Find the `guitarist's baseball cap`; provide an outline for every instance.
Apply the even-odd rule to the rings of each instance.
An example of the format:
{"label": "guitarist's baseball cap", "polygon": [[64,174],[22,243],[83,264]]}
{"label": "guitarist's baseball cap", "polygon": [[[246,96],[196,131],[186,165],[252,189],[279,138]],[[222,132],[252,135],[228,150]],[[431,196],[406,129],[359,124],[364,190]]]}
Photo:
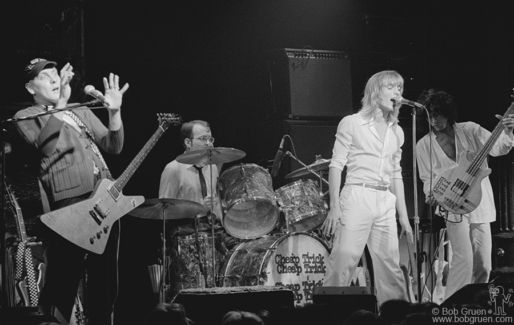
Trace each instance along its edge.
{"label": "guitarist's baseball cap", "polygon": [[53,61],[49,61],[45,59],[41,58],[36,58],[32,60],[25,66],[25,72],[27,77],[27,81],[34,79],[42,70],[50,68],[57,66],[57,63]]}

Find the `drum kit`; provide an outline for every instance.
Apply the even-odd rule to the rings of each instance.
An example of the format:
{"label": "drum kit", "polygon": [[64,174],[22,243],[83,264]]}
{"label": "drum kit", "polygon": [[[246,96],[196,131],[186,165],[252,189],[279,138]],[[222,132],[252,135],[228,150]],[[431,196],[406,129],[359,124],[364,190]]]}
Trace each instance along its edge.
{"label": "drum kit", "polygon": [[[164,234],[167,220],[190,222],[194,218],[194,234],[179,234],[178,248],[170,263],[181,263],[180,281],[183,288],[200,288],[204,286],[283,285],[293,290],[297,305],[312,301],[312,294],[315,287],[321,286],[326,268],[325,262],[329,255],[330,245],[313,231],[321,226],[327,215],[328,206],[320,192],[322,182],[326,182],[322,173],[327,170],[330,162],[318,156],[313,164],[305,165],[289,152],[287,153],[305,167],[289,173],[286,178],[300,177],[311,173],[319,177],[319,183],[311,179],[299,180],[273,191],[271,175],[266,168],[253,164],[238,164],[224,171],[220,176],[216,184],[222,209],[221,223],[226,234],[214,233],[215,227],[210,227],[211,233],[199,231],[197,216],[206,212],[203,205],[191,201],[175,199],[150,199],[129,214],[144,219],[163,220],[163,234],[162,265],[158,283],[161,298],[165,295],[165,274],[168,267]],[[199,150],[191,151],[178,156],[176,160],[181,163],[210,166],[235,161],[246,156],[243,151],[231,148],[209,147]],[[229,252],[223,244],[228,235],[234,237],[236,241]],[[285,217],[285,229],[278,229],[280,214],[281,210]],[[216,224],[213,219],[211,225]]]}

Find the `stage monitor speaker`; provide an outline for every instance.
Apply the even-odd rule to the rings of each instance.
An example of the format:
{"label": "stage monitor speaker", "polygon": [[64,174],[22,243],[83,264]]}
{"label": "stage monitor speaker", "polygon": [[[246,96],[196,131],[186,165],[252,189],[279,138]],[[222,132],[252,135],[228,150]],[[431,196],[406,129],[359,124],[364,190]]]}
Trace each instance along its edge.
{"label": "stage monitor speaker", "polygon": [[285,307],[294,308],[294,293],[290,290],[284,288],[278,287],[254,286],[256,287],[226,287],[206,289],[189,289],[181,290],[172,302],[182,304],[185,309],[187,317],[194,321],[195,325],[210,324],[219,324],[223,316],[228,312],[234,310],[247,311],[257,313],[263,310],[270,311],[273,315],[273,311]]}
{"label": "stage monitor speaker", "polygon": [[353,112],[350,62],[347,55],[343,52],[284,48],[268,51],[267,56],[271,81],[271,87],[274,103],[274,110],[273,115],[284,118],[299,118],[342,117]]}
{"label": "stage monitor speaker", "polygon": [[16,307],[0,308],[0,320],[2,325],[30,325],[49,324],[68,325],[68,323],[56,307],[52,306],[34,306],[32,307]]}
{"label": "stage monitor speaker", "polygon": [[361,309],[369,311],[376,314],[378,310],[377,308],[376,289],[373,287],[368,287],[351,286],[347,287],[319,287],[315,289],[313,297],[314,304],[327,304],[333,308],[333,310],[337,315],[339,319],[344,320],[354,312]]}

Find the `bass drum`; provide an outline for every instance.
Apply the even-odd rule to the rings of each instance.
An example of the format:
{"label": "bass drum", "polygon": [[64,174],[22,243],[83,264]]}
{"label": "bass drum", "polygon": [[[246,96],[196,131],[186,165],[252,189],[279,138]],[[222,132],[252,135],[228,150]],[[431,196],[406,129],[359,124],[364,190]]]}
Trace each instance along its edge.
{"label": "bass drum", "polygon": [[220,281],[219,285],[224,287],[265,285],[266,286],[284,286],[293,291],[295,298],[295,305],[302,305],[313,302],[313,293],[315,288],[322,286],[326,269],[325,262],[329,254],[328,245],[313,234],[303,233],[293,233],[283,236],[271,235],[238,244],[227,259],[220,275]]}

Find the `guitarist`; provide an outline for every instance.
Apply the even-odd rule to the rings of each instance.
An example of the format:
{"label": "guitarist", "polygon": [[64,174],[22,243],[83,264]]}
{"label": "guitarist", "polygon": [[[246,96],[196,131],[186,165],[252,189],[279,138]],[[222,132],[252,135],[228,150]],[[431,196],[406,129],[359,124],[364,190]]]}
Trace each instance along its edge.
{"label": "guitarist", "polygon": [[[130,85],[126,84],[120,89],[118,76],[111,73],[108,78],[102,78],[105,89],[105,101],[108,105],[109,123],[107,127],[87,108],[65,112],[61,111],[32,118],[34,114],[66,107],[71,94],[70,82],[74,75],[73,68],[68,62],[58,71],[56,62],[38,58],[33,60],[25,67],[26,81],[25,88],[33,96],[34,104],[30,107],[16,113],[15,118],[27,118],[16,122],[16,129],[23,139],[36,150],[39,158],[39,179],[42,201],[45,212],[51,211],[70,205],[88,198],[99,180],[111,176],[99,149],[111,154],[119,154],[123,148],[124,134],[120,111],[123,95]],[[119,229],[119,223],[114,223],[105,251],[103,255],[87,254],[85,250],[71,243],[47,228],[49,241],[47,255],[48,266],[45,285],[39,301],[39,305],[54,305],[69,322],[81,276],[86,267],[88,277],[87,288],[90,299],[88,307],[91,324],[111,324],[113,307],[117,294],[117,260]]]}
{"label": "guitarist", "polygon": [[[432,133],[425,135],[417,144],[417,161],[419,165],[419,173],[424,185],[424,192],[427,198],[427,203],[435,205],[436,203],[430,192],[430,175],[432,170],[432,186],[434,186],[436,177],[445,171],[458,165],[461,152],[468,151],[473,153],[478,152],[489,138],[491,133],[479,125],[473,122],[456,123],[457,115],[457,109],[453,97],[444,91],[430,89],[423,92],[417,101],[426,106],[430,115],[428,120],[432,127]],[[485,177],[481,182],[482,198],[478,208],[467,214],[459,215],[442,211],[438,208],[435,213],[445,217],[446,221],[447,232],[453,252],[453,257],[448,277],[445,298],[449,297],[465,285],[475,283],[487,283],[492,266],[491,261],[492,244],[490,223],[495,221],[496,215],[492,188],[489,178]],[[491,150],[489,155],[498,156],[507,154],[514,145],[514,115],[512,114],[502,120],[505,128]],[[432,142],[432,156],[430,160],[430,138]],[[487,166],[487,160],[483,163]],[[424,118],[426,114],[423,110]]]}

